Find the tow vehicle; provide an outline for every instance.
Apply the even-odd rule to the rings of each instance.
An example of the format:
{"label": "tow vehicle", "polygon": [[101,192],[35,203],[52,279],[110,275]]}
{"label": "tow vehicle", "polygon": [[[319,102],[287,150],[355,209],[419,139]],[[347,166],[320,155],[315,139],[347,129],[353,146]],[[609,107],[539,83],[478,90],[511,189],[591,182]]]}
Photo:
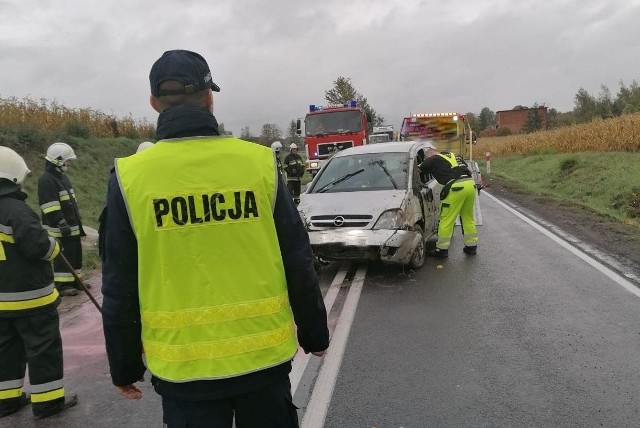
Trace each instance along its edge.
{"label": "tow vehicle", "polygon": [[[483,186],[480,169],[473,157],[473,148],[478,140],[465,115],[454,112],[442,112],[440,113],[421,113],[411,114],[403,119],[400,135],[401,141],[420,140],[428,140],[440,151],[446,151],[458,154],[463,158],[469,167],[479,193]],[[478,198],[476,198],[475,209],[476,225],[482,224],[482,217]]]}

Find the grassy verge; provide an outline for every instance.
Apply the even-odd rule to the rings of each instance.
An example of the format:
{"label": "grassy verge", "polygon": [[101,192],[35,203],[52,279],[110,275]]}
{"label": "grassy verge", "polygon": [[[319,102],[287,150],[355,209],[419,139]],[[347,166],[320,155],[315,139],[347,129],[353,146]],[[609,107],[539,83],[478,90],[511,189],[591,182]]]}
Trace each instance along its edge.
{"label": "grassy verge", "polygon": [[[110,170],[116,157],[127,156],[135,152],[137,145],[141,141],[122,138],[116,139],[94,138],[85,139],[77,138],[65,139],[74,149],[78,159],[72,163],[67,173],[73,185],[78,201],[81,216],[85,225],[97,228],[99,214],[105,204],[106,188]],[[37,182],[45,167],[44,152],[40,149],[17,150],[24,158],[32,172],[25,181],[25,188],[30,197],[26,201],[39,214],[37,191]]]}
{"label": "grassy verge", "polygon": [[100,269],[101,263],[98,253],[97,247],[90,248],[85,248],[83,251],[83,271],[89,274],[88,277],[92,276],[91,272]]}
{"label": "grassy verge", "polygon": [[[527,156],[517,155],[496,157],[491,160],[491,173],[514,184],[527,193],[539,194],[548,196],[558,201],[571,203],[587,207],[598,213],[612,217],[626,223],[640,227],[640,153],[600,152],[590,152],[586,153],[540,154]],[[482,172],[486,172],[486,163],[479,161]]]}

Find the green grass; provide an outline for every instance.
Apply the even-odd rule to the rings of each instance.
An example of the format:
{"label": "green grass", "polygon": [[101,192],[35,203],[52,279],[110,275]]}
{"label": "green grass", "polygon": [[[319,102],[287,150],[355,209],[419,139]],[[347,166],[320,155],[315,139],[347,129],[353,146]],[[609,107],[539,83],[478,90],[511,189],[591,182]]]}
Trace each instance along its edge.
{"label": "green grass", "polygon": [[[640,227],[640,153],[600,152],[581,153],[521,155],[497,157],[491,160],[491,173],[515,184],[525,192],[544,195],[559,201],[586,206],[594,211]],[[486,171],[485,161],[480,161],[481,170]]]}
{"label": "green grass", "polygon": [[[76,153],[77,160],[71,164],[67,173],[72,183],[78,202],[80,212],[84,225],[97,228],[99,215],[105,203],[106,188],[110,170],[113,165],[114,158],[126,156],[134,153],[140,141],[122,138],[116,139],[103,139],[93,138],[87,139],[73,138],[64,140],[73,147]],[[25,181],[25,188],[29,196],[27,203],[39,214],[37,191],[37,182],[45,167],[44,151],[34,149],[26,151],[18,151],[24,158],[32,172]]]}
{"label": "green grass", "polygon": [[88,273],[94,271],[100,268],[101,264],[101,261],[99,257],[97,247],[91,247],[93,248],[83,250],[83,272]]}

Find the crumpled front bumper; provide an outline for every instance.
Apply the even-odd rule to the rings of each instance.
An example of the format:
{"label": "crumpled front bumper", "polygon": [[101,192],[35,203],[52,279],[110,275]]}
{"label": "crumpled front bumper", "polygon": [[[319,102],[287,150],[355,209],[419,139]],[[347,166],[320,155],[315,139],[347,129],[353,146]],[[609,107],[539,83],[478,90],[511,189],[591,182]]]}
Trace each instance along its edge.
{"label": "crumpled front bumper", "polygon": [[308,232],[312,248],[316,256],[329,260],[379,260],[387,262],[405,264],[409,263],[421,237],[418,233],[408,230],[373,230],[351,229],[331,229],[333,230],[313,231]]}

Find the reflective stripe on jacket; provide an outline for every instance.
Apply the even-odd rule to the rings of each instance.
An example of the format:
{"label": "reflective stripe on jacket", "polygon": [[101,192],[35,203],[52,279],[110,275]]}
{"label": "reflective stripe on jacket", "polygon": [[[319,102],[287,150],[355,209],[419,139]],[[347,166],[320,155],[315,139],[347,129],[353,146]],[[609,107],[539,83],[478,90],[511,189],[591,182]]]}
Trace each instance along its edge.
{"label": "reflective stripe on jacket", "polygon": [[78,207],[74,190],[68,177],[52,164],[48,162],[46,168],[38,182],[38,196],[40,209],[42,213],[42,222],[50,236],[55,237],[62,237],[59,226],[60,221],[65,220],[71,229],[71,236],[85,236]]}
{"label": "reflective stripe on jacket", "polygon": [[280,364],[291,359],[297,348],[283,265],[272,213],[277,185],[277,170],[271,149],[229,137],[207,137],[159,141],[154,147],[116,162],[116,171],[138,246],[138,275],[143,344],[147,367],[155,377],[175,382],[233,377]]}
{"label": "reflective stripe on jacket", "polygon": [[287,174],[287,181],[301,181],[301,178],[304,174],[305,169],[305,165],[300,155],[291,153],[285,157],[284,162],[284,169]]}
{"label": "reflective stripe on jacket", "polygon": [[53,285],[53,276],[51,261],[60,253],[60,247],[56,240],[48,236],[42,228],[38,217],[28,206],[24,201],[25,195],[20,192],[0,195],[0,317],[7,316],[22,316],[30,312],[40,311],[52,305],[57,305],[60,301],[59,296]]}

